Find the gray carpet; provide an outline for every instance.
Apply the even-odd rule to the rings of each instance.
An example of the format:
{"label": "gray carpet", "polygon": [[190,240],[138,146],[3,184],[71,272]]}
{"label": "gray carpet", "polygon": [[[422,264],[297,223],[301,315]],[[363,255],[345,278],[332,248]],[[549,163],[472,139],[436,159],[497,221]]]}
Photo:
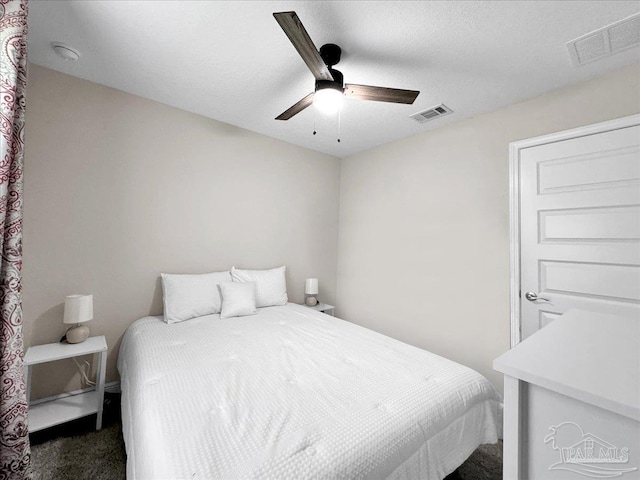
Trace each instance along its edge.
{"label": "gray carpet", "polygon": [[125,456],[120,423],[115,423],[99,431],[91,430],[91,426],[83,433],[71,436],[62,436],[48,440],[38,444],[32,444],[32,457],[31,462],[34,480],[78,480],[85,479],[98,480],[125,479]]}
{"label": "gray carpet", "polygon": [[502,441],[495,445],[482,445],[454,472],[450,475],[444,480],[502,480]]}
{"label": "gray carpet", "polygon": [[[105,409],[104,429],[95,432],[95,415],[40,432],[31,435],[32,449],[32,468],[34,480],[108,480],[125,479],[125,453],[119,416],[114,410],[116,402],[112,401],[111,409]],[[484,445],[477,449],[460,468],[447,477],[446,480],[502,480],[502,442],[497,445]]]}

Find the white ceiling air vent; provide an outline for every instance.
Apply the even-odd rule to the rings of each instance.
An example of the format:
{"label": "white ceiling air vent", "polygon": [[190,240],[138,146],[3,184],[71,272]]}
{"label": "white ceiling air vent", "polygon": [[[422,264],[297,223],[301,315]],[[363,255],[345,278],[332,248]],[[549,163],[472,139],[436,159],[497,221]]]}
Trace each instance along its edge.
{"label": "white ceiling air vent", "polygon": [[576,67],[622,51],[632,47],[640,45],[640,13],[638,13],[577,38],[571,41],[566,44],[573,64]]}
{"label": "white ceiling air vent", "polygon": [[420,123],[423,123],[448,114],[453,113],[453,110],[443,104],[441,104],[409,116]]}

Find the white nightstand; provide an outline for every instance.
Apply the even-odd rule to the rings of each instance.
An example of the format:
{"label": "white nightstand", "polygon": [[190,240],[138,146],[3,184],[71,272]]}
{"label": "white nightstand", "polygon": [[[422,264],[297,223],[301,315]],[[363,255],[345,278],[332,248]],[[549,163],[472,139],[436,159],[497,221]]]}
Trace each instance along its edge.
{"label": "white nightstand", "polygon": [[25,379],[27,401],[29,401],[31,385],[31,367],[34,365],[79,356],[93,354],[99,354],[99,358],[95,390],[70,396],[63,397],[29,406],[28,420],[30,433],[92,414],[97,412],[96,430],[101,430],[104,397],[105,375],[107,352],[107,344],[104,336],[89,337],[85,342],[77,344],[55,343],[30,347],[24,357]]}
{"label": "white nightstand", "polygon": [[335,316],[335,306],[328,304],[323,303],[319,303],[314,306],[309,307],[311,306],[304,305],[307,306],[307,307],[320,312],[330,315]]}

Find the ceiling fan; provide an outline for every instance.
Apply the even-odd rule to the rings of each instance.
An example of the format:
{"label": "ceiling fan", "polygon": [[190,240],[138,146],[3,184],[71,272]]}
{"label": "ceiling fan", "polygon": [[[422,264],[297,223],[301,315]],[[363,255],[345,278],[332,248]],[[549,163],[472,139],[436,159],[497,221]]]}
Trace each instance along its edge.
{"label": "ceiling fan", "polygon": [[325,44],[318,51],[296,13],[292,11],[273,13],[274,17],[315,77],[315,91],[309,94],[278,116],[275,120],[287,120],[299,113],[313,103],[320,109],[330,112],[338,110],[344,96],[357,99],[406,104],[412,104],[420,92],[419,91],[353,84],[344,84],[343,74],[332,67],[340,62],[341,48],[336,44]]}

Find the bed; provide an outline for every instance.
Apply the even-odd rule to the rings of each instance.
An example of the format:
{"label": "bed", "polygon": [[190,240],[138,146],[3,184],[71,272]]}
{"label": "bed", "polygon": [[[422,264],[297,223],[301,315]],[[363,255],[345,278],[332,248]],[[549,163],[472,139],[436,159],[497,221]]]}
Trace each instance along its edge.
{"label": "bed", "polygon": [[472,369],[340,319],[292,303],[259,309],[257,315],[223,319],[217,313],[174,324],[165,324],[160,317],[145,317],[131,324],[123,339],[117,364],[121,375],[123,434],[127,449],[127,479],[224,479],[247,478],[274,479],[338,478],[441,479],[457,468],[480,444],[497,442],[502,426],[502,399],[487,380]]}

